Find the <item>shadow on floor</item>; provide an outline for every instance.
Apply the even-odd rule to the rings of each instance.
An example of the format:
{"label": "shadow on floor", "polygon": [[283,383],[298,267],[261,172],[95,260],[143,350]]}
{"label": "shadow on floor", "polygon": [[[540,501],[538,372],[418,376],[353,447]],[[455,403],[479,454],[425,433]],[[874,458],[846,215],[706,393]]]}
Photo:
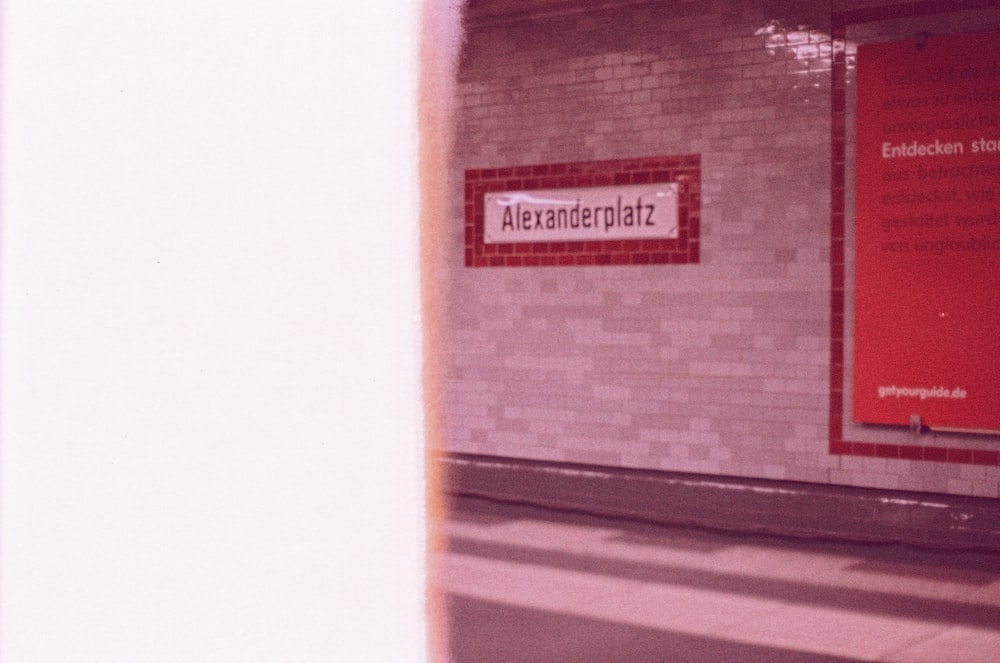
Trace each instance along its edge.
{"label": "shadow on floor", "polygon": [[[451,640],[450,663],[631,663],[738,662],[837,663],[853,660],[839,657],[727,641],[639,627],[607,621],[583,618],[453,595],[448,595],[446,602]],[[510,634],[508,639],[497,638],[497,633]]]}

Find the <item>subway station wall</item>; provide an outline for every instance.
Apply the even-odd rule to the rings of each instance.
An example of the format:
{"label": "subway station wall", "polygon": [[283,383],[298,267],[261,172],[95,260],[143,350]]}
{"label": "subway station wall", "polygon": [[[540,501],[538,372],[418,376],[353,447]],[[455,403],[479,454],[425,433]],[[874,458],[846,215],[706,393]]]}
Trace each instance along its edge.
{"label": "subway station wall", "polygon": [[[831,380],[831,327],[831,206],[837,203],[831,180],[833,109],[831,16],[890,3],[705,1],[569,3],[540,0],[473,0],[465,9],[465,40],[458,63],[448,218],[441,225],[430,272],[439,292],[441,450],[628,467],[997,497],[1000,471],[996,463],[944,462],[831,453],[831,414],[837,432],[903,447],[916,443],[996,452],[1000,436],[925,432],[856,424],[832,406],[831,387],[850,389],[850,377]],[[695,263],[616,266],[467,267],[464,258],[464,173],[483,169],[670,156],[700,155],[700,256]],[[1000,28],[1000,9],[985,6],[899,18],[873,15],[848,30],[847,63],[854,44],[907,38],[927,26],[956,33]]]}

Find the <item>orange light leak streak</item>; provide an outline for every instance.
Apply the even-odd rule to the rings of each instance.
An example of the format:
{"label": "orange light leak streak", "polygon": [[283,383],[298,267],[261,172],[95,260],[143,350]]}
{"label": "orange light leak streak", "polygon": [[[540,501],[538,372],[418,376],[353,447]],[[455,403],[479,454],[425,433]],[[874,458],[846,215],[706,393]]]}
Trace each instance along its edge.
{"label": "orange light leak streak", "polygon": [[440,241],[449,236],[449,203],[452,180],[450,161],[453,138],[453,111],[457,61],[462,38],[461,0],[424,0],[420,17],[419,52],[420,63],[418,97],[420,216],[419,234],[421,299],[423,330],[423,388],[426,494],[426,603],[428,658],[431,662],[446,661],[448,648],[444,597],[435,588],[438,571],[433,561],[446,545],[441,530],[447,507],[443,490],[443,480],[433,461],[434,454],[441,448],[441,407],[443,354],[446,350],[441,318],[446,300],[438,275],[448,255]]}

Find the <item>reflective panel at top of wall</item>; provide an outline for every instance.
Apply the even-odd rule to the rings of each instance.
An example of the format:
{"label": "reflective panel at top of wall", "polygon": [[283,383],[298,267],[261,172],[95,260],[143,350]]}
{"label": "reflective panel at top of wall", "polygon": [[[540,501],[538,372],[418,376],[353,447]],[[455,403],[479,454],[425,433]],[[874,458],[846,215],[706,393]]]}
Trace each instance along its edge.
{"label": "reflective panel at top of wall", "polygon": [[853,68],[856,55],[856,43],[849,41],[843,44],[834,43],[830,34],[806,25],[790,26],[780,19],[772,19],[755,31],[753,35],[763,37],[765,50],[776,56],[790,56],[798,65],[790,73],[805,74],[830,71],[834,56],[837,52],[846,51],[848,67]]}

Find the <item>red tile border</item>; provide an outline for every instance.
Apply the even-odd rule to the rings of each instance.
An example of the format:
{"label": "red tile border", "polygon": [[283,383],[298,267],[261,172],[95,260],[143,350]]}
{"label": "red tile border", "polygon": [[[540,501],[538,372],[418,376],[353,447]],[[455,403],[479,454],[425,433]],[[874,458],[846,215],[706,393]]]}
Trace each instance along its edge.
{"label": "red tile border", "polygon": [[906,460],[928,461],[957,464],[968,464],[988,466],[1000,466],[1000,451],[990,450],[944,447],[925,445],[905,445],[886,443],[876,443],[842,440],[831,437],[829,451],[830,455],[843,455],[901,459]]}
{"label": "red tile border", "polygon": [[980,465],[1000,465],[1000,451],[994,450],[973,450],[973,456],[972,463]]}
{"label": "red tile border", "polygon": [[996,6],[996,0],[924,0],[915,2],[842,12],[832,14],[833,63],[831,77],[831,300],[830,438],[829,453],[833,455],[845,455],[993,466],[1000,466],[1000,451],[918,445],[906,445],[843,440],[843,387],[846,364],[843,360],[845,304],[845,237],[846,120],[847,116],[846,91],[846,34],[848,25],[892,19]]}
{"label": "red tile border", "polygon": [[[465,174],[465,266],[470,267],[492,267],[685,264],[699,263],[701,158],[697,153],[617,160],[541,164],[467,170]],[[484,243],[483,216],[484,193],[503,191],[654,183],[675,182],[679,183],[678,235],[677,239],[649,239],[569,242],[569,241],[488,245]]]}
{"label": "red tile border", "polygon": [[831,23],[834,29],[835,36],[849,25],[940,13],[982,8],[996,7],[996,0],[924,0],[878,7],[866,8],[833,13]]}

